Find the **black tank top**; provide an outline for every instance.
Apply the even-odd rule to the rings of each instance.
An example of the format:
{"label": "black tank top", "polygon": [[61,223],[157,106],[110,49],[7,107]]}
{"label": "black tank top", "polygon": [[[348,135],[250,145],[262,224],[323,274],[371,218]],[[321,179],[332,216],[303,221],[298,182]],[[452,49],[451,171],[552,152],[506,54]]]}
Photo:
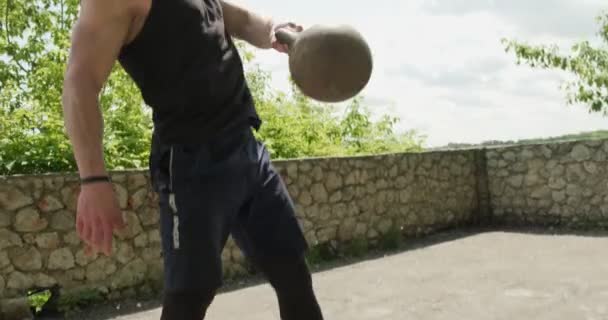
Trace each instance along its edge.
{"label": "black tank top", "polygon": [[219,0],[151,0],[152,4],[142,30],[133,41],[122,49],[119,56],[119,61],[125,70],[132,78],[139,88],[145,103],[152,108],[156,136],[162,143],[195,143],[205,141],[213,137],[223,129],[235,125],[251,125],[257,128],[261,122],[255,110],[253,99],[245,79],[242,60],[233,42],[224,25],[222,8]]}

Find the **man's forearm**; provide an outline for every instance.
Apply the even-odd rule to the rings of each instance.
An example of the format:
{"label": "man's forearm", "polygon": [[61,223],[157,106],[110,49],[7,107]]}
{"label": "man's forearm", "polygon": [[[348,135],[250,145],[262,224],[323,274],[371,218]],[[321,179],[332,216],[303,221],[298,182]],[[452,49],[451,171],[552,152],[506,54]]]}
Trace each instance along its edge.
{"label": "man's forearm", "polygon": [[97,175],[105,175],[106,171],[103,154],[103,120],[101,111],[98,105],[97,95],[93,89],[78,85],[75,81],[66,82],[63,98],[63,104],[65,127],[72,145],[80,176],[83,177]]}
{"label": "man's forearm", "polygon": [[259,48],[268,49],[272,47],[271,40],[271,34],[273,26],[273,20],[267,17],[263,17],[250,11],[249,12],[249,17],[248,22],[245,26],[243,36],[245,41],[249,42],[250,44]]}
{"label": "man's forearm", "polygon": [[272,47],[271,37],[274,21],[269,17],[265,17],[245,8],[226,1],[222,1],[225,15],[225,23],[227,24],[229,32],[235,37],[245,41],[258,48],[268,49]]}

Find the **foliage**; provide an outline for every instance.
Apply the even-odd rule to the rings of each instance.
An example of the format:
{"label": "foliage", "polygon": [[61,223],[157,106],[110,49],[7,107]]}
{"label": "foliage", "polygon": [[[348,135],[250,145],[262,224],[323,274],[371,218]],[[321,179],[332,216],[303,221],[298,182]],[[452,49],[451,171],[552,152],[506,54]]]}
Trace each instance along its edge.
{"label": "foliage", "polygon": [[[64,70],[69,51],[70,30],[78,14],[79,0],[0,0],[0,174],[21,174],[74,171],[76,167],[70,143],[64,129],[61,100]],[[261,70],[253,63],[254,55],[248,46],[239,41],[239,47],[248,67],[247,78],[265,125],[257,136],[267,144],[274,158],[285,158],[336,155],[348,155],[419,150],[423,140],[414,131],[398,134],[395,129],[398,119],[386,115],[374,121],[359,96],[340,113],[335,106],[317,103],[299,94],[295,87],[290,94],[272,90],[269,85],[269,74]],[[143,168],[147,164],[152,125],[151,115],[134,83],[117,62],[100,96],[100,106],[104,115],[104,144],[106,161],[108,169]]]}
{"label": "foliage", "polygon": [[347,245],[344,249],[344,255],[348,257],[354,257],[359,258],[369,253],[370,246],[367,240],[362,236],[354,239],[349,243]]}
{"label": "foliage", "polygon": [[596,130],[598,131],[584,132],[576,134],[569,134],[558,137],[552,138],[548,138],[545,140],[552,141],[558,141],[581,140],[608,140],[608,130]]}
{"label": "foliage", "polygon": [[99,304],[107,300],[106,295],[99,290],[92,288],[84,288],[76,290],[62,293],[57,302],[59,311],[63,312],[68,314],[82,309],[94,305]]}
{"label": "foliage", "polygon": [[333,262],[346,259],[359,259],[379,253],[385,253],[402,249],[406,244],[406,237],[401,227],[394,226],[386,232],[380,235],[375,239],[367,239],[365,235],[356,237],[343,243],[337,244],[331,241],[312,245],[306,254],[307,262],[312,266],[317,267],[329,262]]}
{"label": "foliage", "polygon": [[512,51],[516,54],[517,64],[524,62],[533,67],[561,70],[569,73],[575,76],[575,80],[566,83],[565,88],[567,92],[567,100],[569,104],[580,103],[588,105],[590,112],[601,112],[605,115],[608,114],[608,46],[608,11],[597,18],[600,28],[598,33],[604,45],[600,47],[593,47],[589,41],[581,41],[573,45],[571,54],[567,55],[559,52],[556,45],[533,45],[512,40],[503,39],[507,52]]}
{"label": "foliage", "polygon": [[433,150],[443,150],[466,149],[490,146],[499,146],[522,145],[540,144],[557,143],[575,141],[608,140],[608,130],[598,130],[596,131],[583,132],[551,137],[537,138],[516,140],[500,141],[501,140],[485,141],[479,144],[457,143],[451,143],[443,147],[433,148]]}
{"label": "foliage", "polygon": [[520,145],[527,144],[535,144],[552,143],[561,142],[580,141],[603,140],[608,139],[608,130],[596,130],[598,131],[583,132],[579,133],[567,134],[559,136],[542,138],[524,139],[513,142],[510,144],[516,144]]}
{"label": "foliage", "polygon": [[351,101],[341,113],[335,105],[320,103],[303,96],[292,83],[291,96],[281,92],[273,92],[268,83],[269,75],[255,66],[246,73],[255,98],[258,111],[265,124],[258,133],[259,138],[264,141],[274,158],[286,158],[336,156],[347,156],[393,152],[411,152],[420,151],[424,138],[413,130],[402,133],[397,133],[395,127],[398,122],[398,118],[385,115],[374,121],[370,112],[362,103],[362,97],[357,97]]}
{"label": "foliage", "polygon": [[385,233],[387,234],[382,235],[380,239],[379,247],[385,250],[393,250],[397,249],[402,245],[404,240],[403,238],[402,229],[394,226]]}
{"label": "foliage", "polygon": [[[63,77],[69,49],[70,28],[77,17],[79,0],[0,0],[1,23],[0,54],[0,174],[59,172],[75,170],[75,163],[70,145],[64,130],[61,100]],[[101,107],[104,112],[106,134],[104,138],[108,167],[113,168],[141,167],[146,161],[151,127],[151,117],[142,106],[142,100],[134,84],[117,64],[100,97]]]}
{"label": "foliage", "polygon": [[51,297],[51,291],[49,290],[43,290],[45,291],[34,293],[28,296],[28,300],[30,305],[35,313],[37,313],[41,311],[43,307],[48,301]]}

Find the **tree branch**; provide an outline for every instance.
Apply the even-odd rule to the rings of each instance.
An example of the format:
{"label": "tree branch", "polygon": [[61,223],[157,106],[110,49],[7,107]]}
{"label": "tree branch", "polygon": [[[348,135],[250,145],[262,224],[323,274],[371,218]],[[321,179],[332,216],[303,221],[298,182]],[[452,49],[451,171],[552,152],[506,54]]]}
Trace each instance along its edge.
{"label": "tree branch", "polygon": [[[5,26],[7,44],[10,48],[12,45],[10,37],[9,20],[9,14],[10,10],[9,9],[11,6],[12,2],[11,1],[13,0],[7,0],[6,10],[5,12],[6,28]],[[14,60],[16,64],[23,72],[28,73],[27,69],[23,67],[19,61],[15,59],[16,60]]]}

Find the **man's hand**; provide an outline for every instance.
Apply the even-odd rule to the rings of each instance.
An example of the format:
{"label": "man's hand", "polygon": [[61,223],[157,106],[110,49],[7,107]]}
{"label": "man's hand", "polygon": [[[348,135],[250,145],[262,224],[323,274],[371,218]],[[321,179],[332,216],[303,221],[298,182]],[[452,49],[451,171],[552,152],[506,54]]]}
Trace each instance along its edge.
{"label": "man's hand", "polygon": [[125,226],[120,208],[115,195],[111,183],[97,183],[99,184],[82,185],[78,201],[76,226],[79,237],[89,245],[90,254],[95,254],[98,252],[102,252],[108,256],[111,254],[112,247],[113,231],[116,229],[121,229]]}
{"label": "man's hand", "polygon": [[303,27],[290,22],[286,23],[282,23],[274,25],[272,29],[271,36],[271,40],[272,48],[273,48],[278,51],[283,53],[287,53],[289,51],[289,47],[285,44],[280,43],[277,39],[276,36],[276,32],[279,30],[284,28],[294,32],[301,32],[303,31]]}

